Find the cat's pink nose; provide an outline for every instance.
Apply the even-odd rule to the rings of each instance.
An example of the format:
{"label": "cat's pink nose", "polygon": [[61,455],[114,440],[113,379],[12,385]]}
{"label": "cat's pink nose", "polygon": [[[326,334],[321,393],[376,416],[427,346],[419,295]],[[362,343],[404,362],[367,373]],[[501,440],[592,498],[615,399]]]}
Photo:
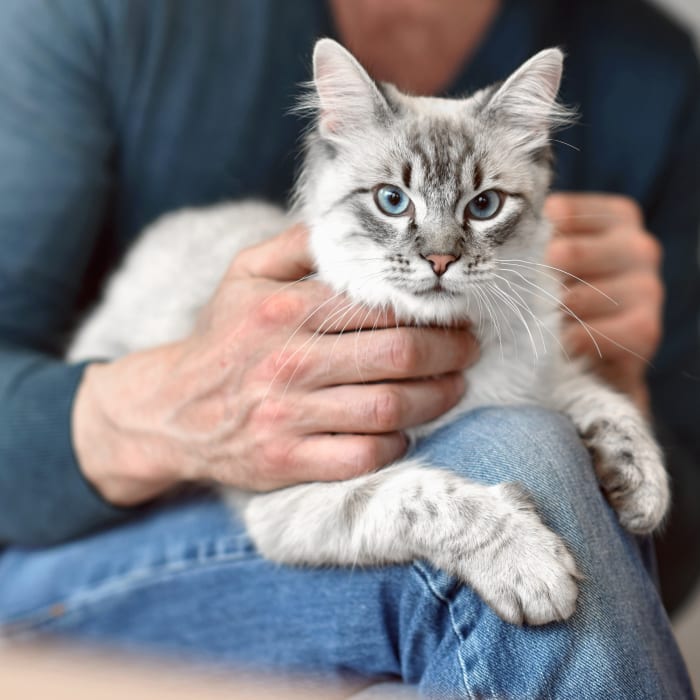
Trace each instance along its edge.
{"label": "cat's pink nose", "polygon": [[442,276],[446,271],[449,265],[457,260],[459,256],[449,255],[434,255],[429,255],[424,258],[431,263],[433,270],[437,276]]}

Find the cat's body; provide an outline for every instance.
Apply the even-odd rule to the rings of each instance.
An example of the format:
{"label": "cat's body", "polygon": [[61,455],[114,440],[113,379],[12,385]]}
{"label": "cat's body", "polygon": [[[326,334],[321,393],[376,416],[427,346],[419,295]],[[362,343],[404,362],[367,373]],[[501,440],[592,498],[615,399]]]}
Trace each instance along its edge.
{"label": "cat's body", "polygon": [[[480,360],[466,372],[468,391],[460,404],[438,420],[413,431],[414,439],[478,406],[540,404],[568,414],[593,451],[599,480],[624,525],[633,532],[650,532],[662,521],[670,495],[658,448],[635,407],[566,357],[559,340],[559,280],[542,262],[551,231],[540,213],[551,175],[547,157],[548,131],[562,114],[554,101],[561,70],[561,55],[556,49],[538,55],[499,88],[488,89],[464,101],[405,97],[390,86],[376,87],[350,55],[331,41],[321,41],[315,54],[318,126],[309,136],[305,167],[299,183],[297,213],[311,228],[311,245],[321,279],[361,303],[389,307],[405,322],[427,324],[469,319],[481,346]],[[577,592],[575,564],[560,539],[543,525],[522,490],[514,485],[484,486],[408,458],[374,474],[343,482],[306,484],[266,494],[229,493],[242,510],[251,536],[264,556],[294,564],[384,564],[426,559],[473,586],[506,620],[540,623],[567,618],[574,610]],[[207,302],[236,252],[287,228],[293,216],[267,204],[249,202],[186,211],[165,217],[146,232],[111,281],[104,300],[80,330],[68,353],[71,360],[111,357],[181,339],[192,329],[199,309]]]}

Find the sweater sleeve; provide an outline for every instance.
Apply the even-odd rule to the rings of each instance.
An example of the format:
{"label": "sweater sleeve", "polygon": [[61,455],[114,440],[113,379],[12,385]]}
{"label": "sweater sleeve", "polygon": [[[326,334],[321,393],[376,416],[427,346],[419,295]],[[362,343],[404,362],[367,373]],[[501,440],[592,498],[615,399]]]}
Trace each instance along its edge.
{"label": "sweater sleeve", "polygon": [[4,0],[0,5],[0,270],[0,542],[27,545],[45,545],[69,538],[124,515],[104,502],[82,476],[71,442],[70,416],[73,398],[84,367],[67,365],[59,359],[75,319],[93,256],[97,251],[112,188],[113,141],[104,76],[106,34],[97,3],[75,3],[70,0]]}

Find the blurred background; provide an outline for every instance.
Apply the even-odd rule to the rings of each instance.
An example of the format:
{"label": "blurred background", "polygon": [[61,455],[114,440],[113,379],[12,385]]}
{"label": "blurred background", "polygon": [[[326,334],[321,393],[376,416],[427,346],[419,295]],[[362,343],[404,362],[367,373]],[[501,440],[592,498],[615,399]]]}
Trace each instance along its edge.
{"label": "blurred background", "polygon": [[[687,661],[696,692],[700,695],[700,588],[696,587],[695,594],[692,599],[676,617],[674,627],[681,647]],[[697,45],[700,51],[700,0],[654,0],[655,3],[680,19],[683,23],[694,31]]]}
{"label": "blurred background", "polygon": [[682,20],[694,29],[697,41],[700,45],[700,2],[697,0],[652,0],[658,5],[664,8]]}

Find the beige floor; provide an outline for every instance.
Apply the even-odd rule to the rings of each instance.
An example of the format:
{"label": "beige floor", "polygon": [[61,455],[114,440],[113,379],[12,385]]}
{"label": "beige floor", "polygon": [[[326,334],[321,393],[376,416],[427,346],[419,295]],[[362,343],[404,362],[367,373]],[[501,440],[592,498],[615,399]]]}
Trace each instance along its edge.
{"label": "beige floor", "polygon": [[700,696],[700,586],[696,591],[694,599],[690,603],[683,611],[674,624],[674,628],[679,643],[687,663],[696,693]]}

